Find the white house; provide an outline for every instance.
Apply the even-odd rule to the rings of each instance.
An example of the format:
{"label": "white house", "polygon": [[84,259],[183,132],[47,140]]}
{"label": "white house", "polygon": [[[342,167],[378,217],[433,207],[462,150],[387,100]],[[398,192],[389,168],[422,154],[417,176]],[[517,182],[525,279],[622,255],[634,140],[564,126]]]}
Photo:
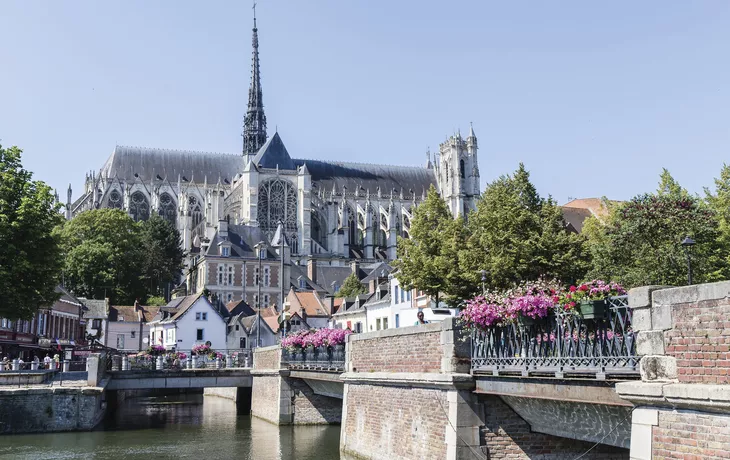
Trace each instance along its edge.
{"label": "white house", "polygon": [[429,322],[439,322],[449,317],[458,315],[459,310],[456,308],[452,308],[443,302],[439,302],[438,309],[434,300],[428,295],[415,290],[403,290],[395,274],[390,275],[390,311],[391,317],[390,321],[393,327],[397,328],[402,327],[413,326],[418,321],[417,314],[419,311],[423,311],[425,320]]}
{"label": "white house", "polygon": [[391,320],[391,302],[390,295],[387,290],[387,286],[380,286],[365,304],[367,332],[395,327]]}
{"label": "white house", "polygon": [[226,350],[226,320],[201,292],[198,294],[175,299],[166,306],[161,308],[159,313],[149,325],[150,331],[150,344],[163,346],[167,349],[189,350],[196,345],[203,344],[210,342],[212,348],[216,350]]}
{"label": "white house", "polygon": [[336,313],[331,317],[332,327],[343,329],[349,329],[356,333],[368,331],[366,323],[366,311],[364,307],[365,303],[371,295],[369,294],[365,294],[351,298],[345,298]]}

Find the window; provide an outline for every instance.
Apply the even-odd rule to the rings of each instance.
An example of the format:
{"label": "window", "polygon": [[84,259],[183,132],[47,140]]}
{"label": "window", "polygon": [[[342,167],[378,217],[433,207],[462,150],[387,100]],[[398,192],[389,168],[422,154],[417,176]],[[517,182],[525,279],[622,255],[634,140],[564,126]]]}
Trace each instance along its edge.
{"label": "window", "polygon": [[174,343],[175,339],[174,334],[174,329],[168,329],[167,331],[167,335],[166,342],[169,343]]}
{"label": "window", "polygon": [[240,337],[239,342],[239,348],[244,349],[246,348],[246,337]]}
{"label": "window", "polygon": [[230,255],[230,248],[228,247],[222,247],[222,256],[227,257]]}
{"label": "window", "polygon": [[263,285],[267,287],[270,286],[270,267],[264,267],[264,274],[263,281]]}
{"label": "window", "polygon": [[131,331],[131,338],[135,338],[136,332],[137,331]]}
{"label": "window", "polygon": [[223,285],[223,271],[224,267],[222,266],[218,266],[218,285]]}
{"label": "window", "polygon": [[92,322],[92,328],[95,329],[100,329],[101,327],[102,320],[100,319],[93,319]]}
{"label": "window", "polygon": [[117,334],[117,349],[121,350],[125,348],[125,337],[123,334],[119,334],[118,336]]}
{"label": "window", "polygon": [[297,197],[296,186],[289,181],[277,178],[268,180],[259,186],[257,219],[259,226],[269,239],[271,239],[278,226],[280,221],[283,221],[285,233],[290,235],[297,232]]}
{"label": "window", "polygon": [[352,328],[351,321],[347,321],[347,329],[352,330]]}
{"label": "window", "polygon": [[398,298],[399,300],[399,286],[396,285],[394,289],[395,295],[395,299],[394,303],[399,303]]}
{"label": "window", "polygon": [[411,301],[411,292],[409,289],[406,293],[406,299],[407,301]]}
{"label": "window", "polygon": [[400,295],[400,301],[401,303],[404,302],[405,298],[404,300],[404,290],[401,290]]}
{"label": "window", "polygon": [[196,312],[196,320],[201,321],[199,320],[206,321],[207,319],[207,313],[203,312],[204,313],[198,312]]}
{"label": "window", "polygon": [[203,312],[202,315],[202,319],[203,321],[207,321],[207,312]]}
{"label": "window", "polygon": [[381,330],[381,320],[382,319],[378,318],[376,320],[376,330]]}
{"label": "window", "polygon": [[464,160],[460,160],[460,176],[462,179],[465,178],[465,167]]}
{"label": "window", "polygon": [[201,313],[199,312],[197,312],[195,316],[195,319],[199,321],[200,319],[201,321]]}
{"label": "window", "polygon": [[396,314],[395,317],[395,327],[398,328],[399,328],[399,322],[400,324],[399,318],[399,314]]}
{"label": "window", "polygon": [[239,331],[240,326],[237,324],[235,326],[235,330],[238,331]]}
{"label": "window", "polygon": [[359,333],[362,332],[362,324],[361,322],[357,322],[355,325],[355,332]]}
{"label": "window", "polygon": [[299,288],[301,289],[305,289],[306,287],[306,283],[303,277],[299,277],[298,281],[299,283]]}
{"label": "window", "polygon": [[383,329],[388,329],[388,318],[386,317],[382,319]]}
{"label": "window", "polygon": [[233,285],[233,268],[232,266],[228,266],[228,285]]}
{"label": "window", "polygon": [[145,195],[141,191],[137,191],[132,194],[129,205],[129,213],[135,222],[149,219],[150,209],[149,203]]}
{"label": "window", "polygon": [[203,341],[204,339],[204,329],[197,329],[196,340],[197,341]]}
{"label": "window", "polygon": [[256,267],[254,269],[254,285],[257,286],[259,285],[260,279],[260,274],[259,269],[260,268]]}
{"label": "window", "polygon": [[270,302],[270,298],[269,294],[264,294],[263,297],[263,306],[264,308],[269,306]]}
{"label": "window", "polygon": [[177,210],[176,212],[176,206],[172,198],[167,192],[161,194],[159,198],[158,213],[159,215],[171,223],[175,226]]}

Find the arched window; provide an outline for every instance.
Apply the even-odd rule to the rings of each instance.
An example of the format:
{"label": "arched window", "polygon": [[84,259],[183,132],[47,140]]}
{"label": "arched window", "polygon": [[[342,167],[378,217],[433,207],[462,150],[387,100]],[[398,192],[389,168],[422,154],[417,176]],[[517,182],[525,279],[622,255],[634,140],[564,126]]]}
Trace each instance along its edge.
{"label": "arched window", "polygon": [[289,236],[289,241],[292,255],[293,254],[298,254],[299,252],[298,241],[298,237],[296,233],[293,234]]}
{"label": "arched window", "polygon": [[460,160],[460,176],[462,179],[465,178],[465,171],[464,160]]}
{"label": "arched window", "polygon": [[403,217],[403,222],[402,237],[405,238],[409,238],[410,228],[410,219],[405,214]]}
{"label": "arched window", "polygon": [[172,198],[168,193],[165,192],[160,195],[159,199],[158,214],[164,219],[168,221],[174,225],[176,221],[176,214],[175,203]]}
{"label": "arched window", "polygon": [[122,197],[120,193],[116,190],[112,190],[109,195],[108,200],[107,207],[114,209],[122,209]]}
{"label": "arched window", "polygon": [[203,215],[202,210],[197,198],[191,195],[188,199],[188,206],[189,212],[192,217],[192,227],[195,228],[201,223],[203,219]]}
{"label": "arched window", "polygon": [[129,213],[135,222],[143,221],[148,219],[150,214],[150,207],[147,198],[142,192],[138,191],[132,194],[130,201],[129,209]]}
{"label": "arched window", "polygon": [[259,226],[269,239],[271,239],[280,221],[283,222],[285,232],[289,234],[297,232],[297,200],[296,191],[294,185],[287,181],[282,179],[272,179],[265,182],[259,187],[258,208],[258,222]]}
{"label": "arched window", "polygon": [[323,248],[327,251],[327,244],[326,225],[323,223],[324,219],[316,212],[312,214],[311,225],[311,231],[312,239]]}

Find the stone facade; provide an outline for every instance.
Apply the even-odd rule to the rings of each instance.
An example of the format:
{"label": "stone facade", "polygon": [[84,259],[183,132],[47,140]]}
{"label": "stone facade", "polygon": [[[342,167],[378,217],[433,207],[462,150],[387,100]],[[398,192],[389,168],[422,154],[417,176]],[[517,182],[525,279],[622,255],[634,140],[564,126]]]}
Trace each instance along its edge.
{"label": "stone facade", "polygon": [[4,389],[0,391],[0,434],[89,430],[93,429],[101,419],[105,408],[102,402],[102,388],[58,388],[49,388]]}
{"label": "stone facade", "polygon": [[[590,449],[594,443],[534,432],[529,424],[514,411],[502,398],[492,395],[485,395],[480,397],[480,401],[484,407],[486,415],[481,437],[484,439],[485,445],[483,452],[489,459],[528,459],[539,458],[545,460],[572,460]],[[629,450],[601,444],[594,448],[586,458],[597,459],[629,459]],[[554,422],[559,425],[572,422],[556,418]],[[598,420],[599,418],[580,418],[587,423]]]}
{"label": "stone facade", "polygon": [[293,395],[292,405],[293,419],[292,423],[296,425],[310,425],[333,424],[340,423],[342,414],[342,400],[331,397],[315,394],[311,387],[301,379],[293,378],[287,378],[286,380],[289,385]]}
{"label": "stone facade", "polygon": [[287,424],[289,413],[282,413],[282,407],[280,404],[282,379],[277,373],[268,375],[256,375],[253,379],[251,409],[252,415],[275,424]]}
{"label": "stone facade", "polygon": [[278,344],[274,346],[261,347],[254,350],[253,369],[259,370],[257,369],[278,370],[281,366],[281,348]]}

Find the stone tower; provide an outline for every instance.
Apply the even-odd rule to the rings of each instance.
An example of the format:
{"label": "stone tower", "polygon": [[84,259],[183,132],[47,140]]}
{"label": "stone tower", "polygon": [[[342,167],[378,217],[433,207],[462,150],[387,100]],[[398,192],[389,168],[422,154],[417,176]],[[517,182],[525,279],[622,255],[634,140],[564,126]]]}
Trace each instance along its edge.
{"label": "stone tower", "polygon": [[255,13],[254,9],[254,22],[252,42],[253,46],[251,80],[250,84],[248,104],[243,126],[243,147],[244,165],[247,159],[252,159],[267,140],[266,119],[263,106],[258,45],[259,47]]}
{"label": "stone tower", "polygon": [[449,207],[454,217],[462,216],[466,217],[469,211],[474,210],[480,191],[480,180],[477,155],[478,143],[472,127],[470,126],[469,136],[464,140],[459,132],[450,137],[440,145],[439,158],[437,169],[437,178],[441,195]]}

